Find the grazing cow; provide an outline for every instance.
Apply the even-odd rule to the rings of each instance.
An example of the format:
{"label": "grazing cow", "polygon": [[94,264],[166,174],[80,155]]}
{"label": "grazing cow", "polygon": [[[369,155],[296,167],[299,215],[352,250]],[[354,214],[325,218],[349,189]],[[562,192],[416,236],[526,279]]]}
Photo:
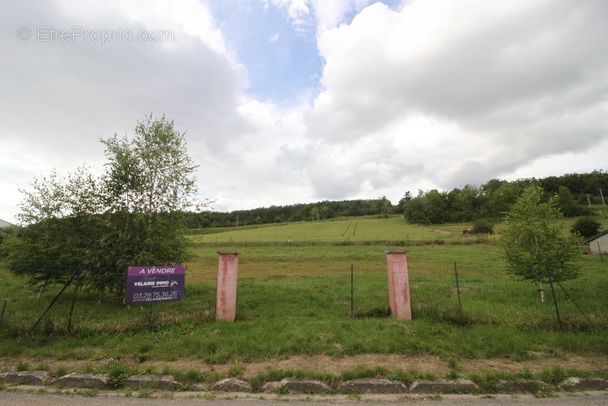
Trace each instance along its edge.
{"label": "grazing cow", "polygon": [[463,231],[462,229],[462,233],[463,235],[467,234],[471,234],[473,231],[468,229],[464,229]]}

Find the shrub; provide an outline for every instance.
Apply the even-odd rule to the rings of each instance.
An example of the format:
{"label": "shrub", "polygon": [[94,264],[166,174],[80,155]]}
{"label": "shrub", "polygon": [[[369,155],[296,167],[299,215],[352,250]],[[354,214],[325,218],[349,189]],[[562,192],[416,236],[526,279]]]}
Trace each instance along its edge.
{"label": "shrub", "polygon": [[478,234],[493,234],[494,232],[492,224],[488,222],[483,220],[479,220],[474,223],[472,230],[473,233]]}
{"label": "shrub", "polygon": [[572,227],[571,230],[572,233],[577,233],[586,238],[597,234],[601,226],[602,225],[591,217],[584,217],[579,219],[578,219]]}

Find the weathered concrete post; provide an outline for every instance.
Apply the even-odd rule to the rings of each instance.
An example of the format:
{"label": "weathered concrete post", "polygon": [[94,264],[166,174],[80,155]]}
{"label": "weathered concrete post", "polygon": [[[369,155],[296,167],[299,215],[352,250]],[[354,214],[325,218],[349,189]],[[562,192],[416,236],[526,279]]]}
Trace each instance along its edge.
{"label": "weathered concrete post", "polygon": [[218,252],[219,256],[217,280],[216,316],[216,320],[233,322],[236,318],[237,288],[238,252]]}
{"label": "weathered concrete post", "polygon": [[388,273],[388,283],[389,301],[391,313],[394,318],[402,320],[411,320],[412,316],[410,298],[407,259],[404,251],[387,251],[386,254]]}

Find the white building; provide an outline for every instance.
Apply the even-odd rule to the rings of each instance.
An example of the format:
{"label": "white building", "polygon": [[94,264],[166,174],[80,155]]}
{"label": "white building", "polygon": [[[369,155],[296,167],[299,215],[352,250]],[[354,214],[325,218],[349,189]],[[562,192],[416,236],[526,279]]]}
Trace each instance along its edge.
{"label": "white building", "polygon": [[608,230],[606,230],[588,238],[584,240],[584,244],[588,244],[589,250],[592,254],[608,254]]}

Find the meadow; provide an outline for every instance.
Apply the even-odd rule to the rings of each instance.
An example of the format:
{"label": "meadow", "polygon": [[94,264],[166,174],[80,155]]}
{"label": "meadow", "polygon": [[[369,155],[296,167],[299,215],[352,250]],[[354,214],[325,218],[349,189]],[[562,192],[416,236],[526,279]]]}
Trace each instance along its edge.
{"label": "meadow", "polygon": [[[120,298],[105,296],[101,298],[94,292],[83,293],[76,305],[72,332],[66,330],[71,297],[71,288],[58,302],[37,331],[30,334],[28,330],[60,288],[55,286],[40,295],[0,265],[0,300],[9,299],[0,331],[0,357],[93,360],[111,358],[131,361],[195,359],[211,364],[279,359],[290,356],[322,354],[335,357],[369,354],[431,355],[444,358],[475,359],[498,357],[529,359],[545,353],[554,356],[608,354],[608,262],[582,254],[578,261],[582,276],[555,288],[563,322],[561,328],[557,323],[549,286],[545,286],[547,301],[540,304],[537,285],[517,280],[506,272],[501,248],[494,239],[482,244],[475,240],[463,244],[460,224],[429,228],[407,225],[400,219],[373,219],[367,218],[253,228],[217,233],[218,242],[206,240],[207,235],[191,235],[191,259],[187,262],[186,295],[185,301],[145,306],[125,306]],[[409,323],[389,318],[386,281],[385,250],[407,250],[414,320]],[[218,250],[240,251],[237,323],[214,322],[215,284]],[[315,234],[338,239],[349,233],[368,244],[313,244]],[[391,240],[393,235],[405,236],[428,243],[396,246],[376,243],[370,240]],[[244,242],[275,238],[284,242],[263,246]],[[459,306],[454,269],[458,270],[462,307]],[[303,245],[293,244],[299,240],[311,242]]]}
{"label": "meadow", "polygon": [[322,221],[313,221],[289,223],[285,223],[278,225],[267,225],[221,228],[213,229],[211,233],[200,234],[197,230],[192,230],[191,238],[194,244],[217,245],[307,245],[322,244],[326,245],[347,244],[365,244],[399,242],[407,244],[428,243],[433,241],[454,242],[462,242],[473,241],[480,236],[463,236],[462,230],[472,228],[472,224],[453,224],[429,227],[404,223],[403,216],[393,216],[385,218],[380,218],[373,216],[366,217],[344,218]]}

